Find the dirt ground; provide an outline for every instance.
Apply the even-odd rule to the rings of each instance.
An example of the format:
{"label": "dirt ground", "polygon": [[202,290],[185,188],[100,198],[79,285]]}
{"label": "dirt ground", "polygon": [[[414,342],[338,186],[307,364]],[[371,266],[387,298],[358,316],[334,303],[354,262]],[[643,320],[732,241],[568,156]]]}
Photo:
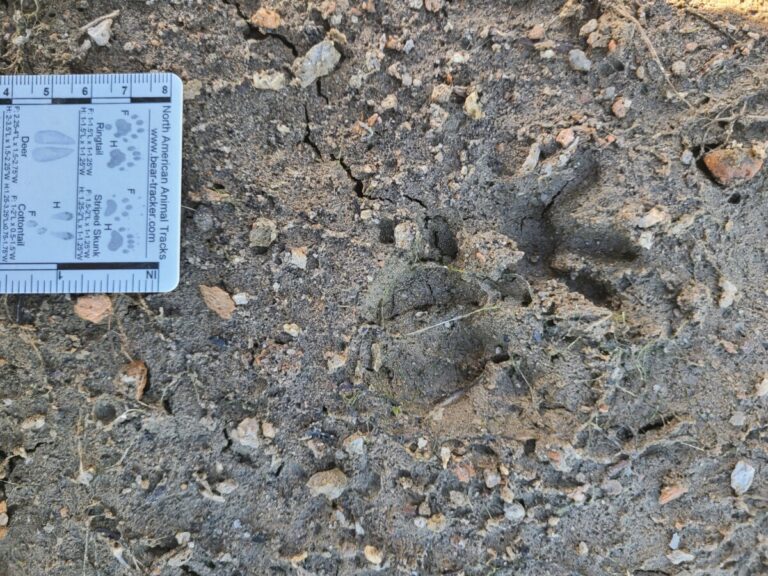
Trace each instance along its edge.
{"label": "dirt ground", "polygon": [[[83,319],[77,295],[6,297],[0,313],[0,572],[1,576],[346,574],[569,575],[768,574],[768,451],[768,289],[766,174],[762,167],[768,136],[767,8],[763,1],[499,0],[184,0],[6,0],[0,4],[6,73],[175,72],[185,81],[182,279],[169,295],[112,295],[100,323]],[[108,45],[98,46],[81,27],[115,10]]]}

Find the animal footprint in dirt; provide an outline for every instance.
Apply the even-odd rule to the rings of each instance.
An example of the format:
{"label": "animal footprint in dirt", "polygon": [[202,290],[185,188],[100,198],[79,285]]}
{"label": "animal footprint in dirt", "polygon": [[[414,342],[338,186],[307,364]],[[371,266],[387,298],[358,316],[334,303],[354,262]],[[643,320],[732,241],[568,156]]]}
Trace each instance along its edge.
{"label": "animal footprint in dirt", "polygon": [[[61,240],[71,240],[74,238],[74,234],[68,231],[54,230],[49,231],[46,227],[40,226],[37,221],[32,220],[27,223],[31,228],[35,228],[40,236],[41,235],[48,234]],[[72,221],[75,218],[73,213],[64,211],[55,214],[50,218],[55,221],[64,222]]]}
{"label": "animal footprint in dirt", "polygon": [[35,133],[34,142],[39,145],[32,149],[32,157],[35,161],[43,163],[55,161],[66,157],[72,154],[75,150],[76,142],[64,133],[54,130],[43,130]]}
{"label": "animal footprint in dirt", "polygon": [[[126,119],[121,118],[114,121],[114,125],[108,124],[104,127],[108,130],[114,130],[113,137],[118,140],[121,140],[123,144],[128,144],[133,140],[137,140],[140,134],[146,132],[143,127],[144,121],[135,114]],[[124,148],[116,147],[110,150],[110,154],[107,166],[113,169],[117,168],[121,171],[132,167],[143,158],[140,151],[135,146],[131,145]]]}

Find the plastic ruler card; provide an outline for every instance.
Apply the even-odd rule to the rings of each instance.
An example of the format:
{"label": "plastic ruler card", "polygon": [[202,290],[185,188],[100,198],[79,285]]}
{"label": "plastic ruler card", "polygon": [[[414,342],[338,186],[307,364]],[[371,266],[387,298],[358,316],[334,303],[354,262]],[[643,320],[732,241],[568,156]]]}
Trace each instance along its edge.
{"label": "plastic ruler card", "polygon": [[0,77],[0,293],[28,294],[122,292],[165,292],[174,289],[179,280],[180,246],[182,112],[182,81],[174,74],[152,73],[148,74],[122,74]]}

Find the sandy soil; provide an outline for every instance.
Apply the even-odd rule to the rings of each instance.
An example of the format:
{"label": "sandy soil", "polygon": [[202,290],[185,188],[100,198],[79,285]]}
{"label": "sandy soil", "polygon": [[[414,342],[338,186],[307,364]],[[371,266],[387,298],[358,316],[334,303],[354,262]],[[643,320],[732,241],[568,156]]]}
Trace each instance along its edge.
{"label": "sandy soil", "polygon": [[[82,296],[7,297],[0,313],[0,574],[11,576],[135,574],[217,576],[280,574],[750,575],[768,572],[766,453],[768,381],[765,131],[768,121],[765,8],[762,2],[446,0],[148,1],[7,0],[0,5],[6,73],[173,71],[186,81],[182,284],[170,295],[111,295],[100,323],[82,318]],[[80,27],[116,9],[108,45],[98,47]]]}

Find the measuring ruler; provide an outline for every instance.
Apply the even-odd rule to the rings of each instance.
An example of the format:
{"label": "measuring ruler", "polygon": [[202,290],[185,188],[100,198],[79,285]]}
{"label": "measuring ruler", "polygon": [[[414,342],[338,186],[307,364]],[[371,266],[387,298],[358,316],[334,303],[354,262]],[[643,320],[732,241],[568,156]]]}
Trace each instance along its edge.
{"label": "measuring ruler", "polygon": [[0,293],[23,294],[130,292],[165,292],[174,289],[179,281],[180,239],[182,110],[182,81],[170,73],[23,76],[0,76]]}

